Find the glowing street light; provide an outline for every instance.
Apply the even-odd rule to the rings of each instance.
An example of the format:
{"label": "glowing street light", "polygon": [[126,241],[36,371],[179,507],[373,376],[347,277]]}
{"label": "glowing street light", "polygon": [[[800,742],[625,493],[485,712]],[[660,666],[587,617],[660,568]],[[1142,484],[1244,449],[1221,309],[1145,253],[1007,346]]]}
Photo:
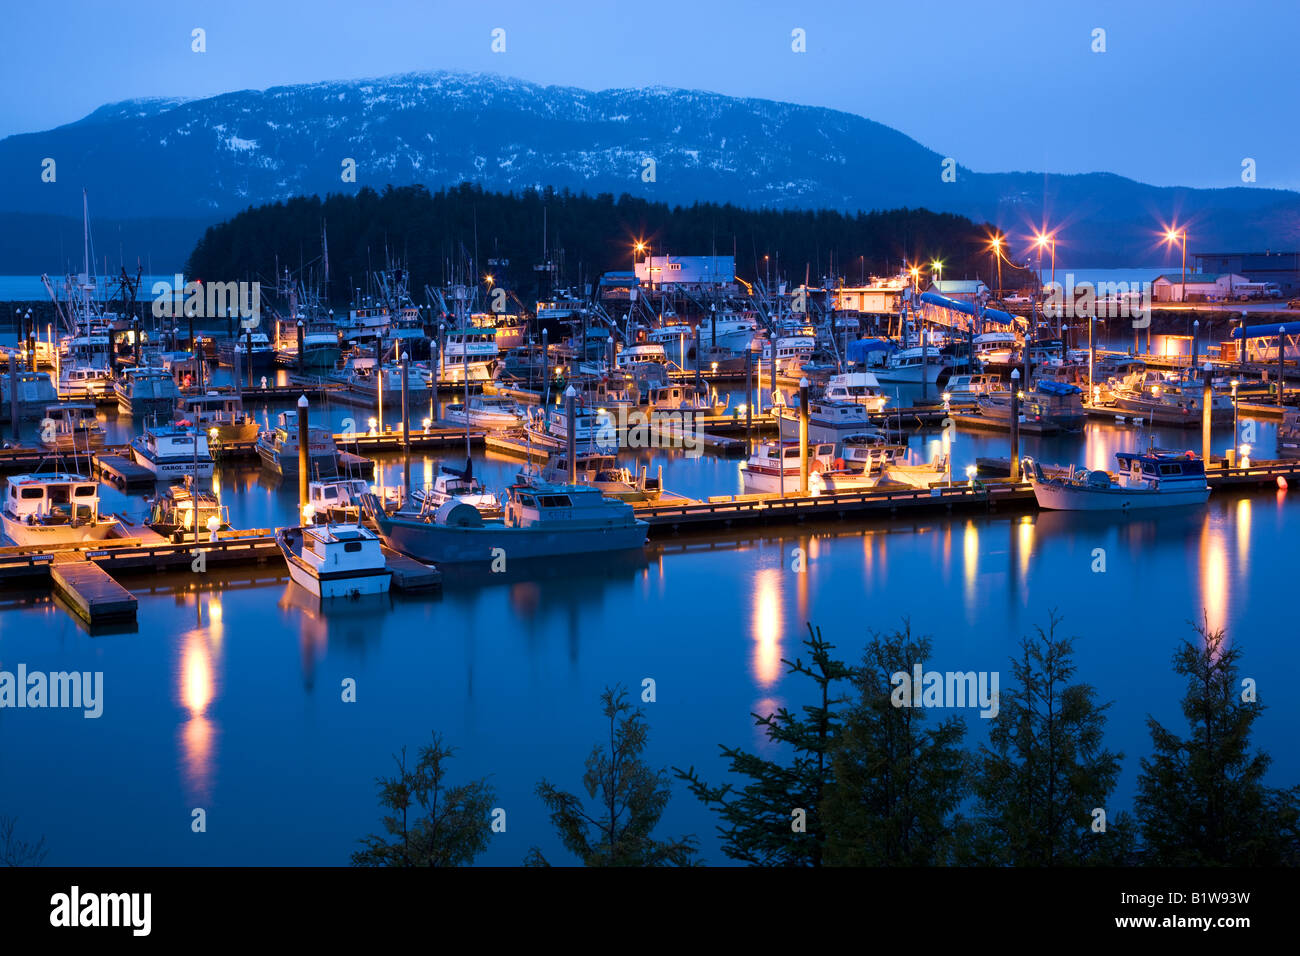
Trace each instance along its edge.
{"label": "glowing street light", "polygon": [[1181,242],[1182,262],[1182,267],[1180,291],[1180,300],[1185,304],[1186,258],[1187,232],[1185,227],[1180,230],[1176,227],[1167,228],[1164,235],[1164,241],[1170,244],[1177,242]]}
{"label": "glowing street light", "polygon": [[1002,289],[1002,272],[1001,268],[1003,239],[999,236],[993,236],[990,241],[990,247],[995,258],[997,274],[997,286],[996,295],[1000,297]]}
{"label": "glowing street light", "polygon": [[1056,238],[1054,233],[1045,233],[1039,232],[1035,237],[1035,242],[1038,248],[1041,263],[1042,252],[1044,248],[1050,248],[1051,266],[1051,277],[1050,281],[1054,286],[1055,280],[1055,258]]}

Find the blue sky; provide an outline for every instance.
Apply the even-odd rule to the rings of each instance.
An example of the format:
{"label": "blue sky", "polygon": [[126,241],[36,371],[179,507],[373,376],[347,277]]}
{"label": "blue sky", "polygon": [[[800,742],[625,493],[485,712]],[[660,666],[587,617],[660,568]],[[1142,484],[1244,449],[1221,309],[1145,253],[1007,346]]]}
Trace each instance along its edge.
{"label": "blue sky", "polygon": [[[478,70],[591,89],[652,85],[677,86],[825,106],[860,114],[900,130],[977,171],[1036,170],[1063,173],[1105,170],[1161,185],[1239,186],[1243,158],[1255,159],[1258,185],[1300,188],[1300,127],[1293,122],[1300,96],[1300,58],[1294,49],[1300,18],[1297,0],[1223,3],[1154,0],[1013,2],[734,2],[535,2],[451,3],[410,0],[291,3],[134,0],[126,5],[83,2],[11,5],[1,14],[6,40],[0,64],[0,135],[44,129],[77,119],[106,102],[142,96],[204,96],[237,89],[431,69]],[[207,53],[193,54],[189,37],[196,26],[207,31]],[[506,29],[506,53],[490,52],[491,30]],[[806,31],[807,53],[791,52],[791,30]],[[1092,52],[1093,30],[1105,29],[1105,53]]]}

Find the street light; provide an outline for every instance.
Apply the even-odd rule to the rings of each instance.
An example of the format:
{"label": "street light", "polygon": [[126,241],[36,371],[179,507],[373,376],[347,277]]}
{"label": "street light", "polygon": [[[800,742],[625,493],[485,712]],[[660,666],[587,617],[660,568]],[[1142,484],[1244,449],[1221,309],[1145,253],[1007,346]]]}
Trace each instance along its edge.
{"label": "street light", "polygon": [[1055,253],[1056,241],[1054,233],[1047,234],[1041,232],[1036,235],[1035,240],[1038,247],[1041,261],[1041,253],[1044,248],[1050,248],[1051,266],[1051,284],[1055,284]]}
{"label": "street light", "polygon": [[1002,274],[1001,265],[1002,255],[1001,248],[1003,240],[1000,236],[994,236],[989,242],[995,258],[997,274],[997,285],[996,296],[1000,298],[1002,287]]}
{"label": "street light", "polygon": [[913,286],[914,292],[919,291],[918,283],[920,271],[918,267],[912,265],[910,271],[913,282]]}
{"label": "street light", "polygon": [[1185,304],[1186,260],[1186,248],[1187,234],[1185,226],[1182,230],[1173,227],[1166,230],[1164,237],[1165,243],[1181,242],[1182,264],[1180,291],[1180,301]]}

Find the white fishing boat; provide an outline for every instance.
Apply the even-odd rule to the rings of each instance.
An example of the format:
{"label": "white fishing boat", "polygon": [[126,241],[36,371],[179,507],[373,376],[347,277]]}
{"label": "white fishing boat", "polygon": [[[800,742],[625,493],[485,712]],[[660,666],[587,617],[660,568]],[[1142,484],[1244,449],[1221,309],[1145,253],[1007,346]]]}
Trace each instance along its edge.
{"label": "white fishing boat", "polygon": [[22,474],[9,477],[0,516],[5,535],[17,545],[60,545],[103,540],[120,534],[121,529],[117,518],[100,516],[98,486],[95,481],[76,474],[51,473],[47,474]]}
{"label": "white fishing boat", "polygon": [[524,423],[526,416],[525,409],[512,399],[504,396],[490,395],[470,396],[468,407],[464,402],[452,403],[443,406],[443,423],[495,430],[515,427]]}
{"label": "white fishing boat", "polygon": [[234,368],[237,363],[241,374],[247,376],[251,371],[258,372],[270,369],[274,365],[275,350],[267,335],[262,330],[239,331],[235,338],[219,341],[217,348],[217,357],[220,364]]}
{"label": "white fishing boat", "polygon": [[816,348],[816,340],[814,335],[787,335],[763,342],[762,358],[765,369],[775,369],[775,376],[783,375],[792,376],[800,373],[803,363],[811,358]]}
{"label": "white fishing boat", "polygon": [[699,338],[702,348],[713,348],[716,340],[716,347],[733,352],[743,352],[749,349],[753,338],[757,330],[757,324],[753,319],[730,312],[709,313],[699,324]]}
{"label": "white fishing boat", "polygon": [[1180,454],[1152,450],[1146,453],[1122,452],[1116,454],[1117,474],[1113,476],[1103,470],[1075,469],[1072,465],[1068,474],[1049,478],[1039,463],[1030,458],[1024,459],[1024,473],[1029,477],[1039,506],[1047,509],[1086,511],[1122,511],[1205,504],[1210,494],[1202,459],[1190,451]]}
{"label": "white fishing boat", "polygon": [[945,385],[945,392],[952,403],[969,403],[987,396],[991,397],[1001,393],[1009,393],[1009,387],[997,375],[981,373],[973,374],[953,375]]}
{"label": "white fishing boat", "polygon": [[615,359],[616,368],[621,371],[632,371],[638,366],[648,364],[666,367],[669,362],[665,348],[662,344],[651,342],[629,345],[618,352]]}
{"label": "white fishing boat", "polygon": [[188,479],[182,484],[169,486],[146,503],[149,509],[146,524],[157,533],[174,541],[207,539],[213,531],[219,532],[231,530],[228,510],[214,493],[195,489]]}
{"label": "white fishing boat", "polygon": [[[662,467],[658,476],[649,477],[644,465],[639,475],[626,467],[619,466],[614,455],[596,452],[576,454],[575,483],[594,487],[607,497],[626,502],[652,502],[660,499],[662,492]],[[539,480],[550,483],[565,483],[569,481],[568,457],[566,451],[550,454],[545,465],[539,469],[521,471],[517,478],[523,483]]]}
{"label": "white fishing boat", "polygon": [[883,410],[889,398],[881,392],[878,378],[872,372],[850,372],[831,375],[821,398],[833,402],[852,402],[863,406],[870,412],[876,413]]}
{"label": "white fishing boat", "polygon": [[210,390],[201,395],[184,395],[173,413],[173,420],[175,424],[193,426],[210,438],[223,443],[251,441],[256,439],[260,428],[255,418],[245,413],[242,398],[239,394],[231,391]]}
{"label": "white fishing boat", "polygon": [[[576,447],[584,451],[616,452],[619,445],[616,419],[607,409],[592,409],[580,407],[575,410],[574,427]],[[543,447],[553,448],[567,445],[568,429],[568,417],[564,408],[556,407],[530,408],[530,417],[525,429],[530,440]]]}
{"label": "white fishing boat", "polygon": [[360,499],[372,490],[364,479],[357,478],[339,478],[309,481],[308,500],[316,519],[328,522],[358,523],[360,516]]}
{"label": "white fishing boat", "polygon": [[906,455],[897,456],[883,465],[881,472],[882,482],[908,485],[917,488],[926,489],[938,484],[950,483],[951,479],[949,455],[940,452],[930,463],[923,462],[910,450]]}
{"label": "white fishing boat", "polygon": [[[760,443],[748,460],[741,466],[742,482],[745,493],[789,494],[798,492],[800,485],[800,446],[798,442],[765,441]],[[830,470],[835,460],[835,445],[831,443],[810,443],[808,447],[810,473],[815,470]]]}
{"label": "white fishing boat", "polygon": [[216,465],[209,449],[207,434],[190,427],[175,425],[145,427],[144,433],[131,441],[130,448],[135,462],[151,471],[159,478],[185,477],[210,478]]}
{"label": "white fishing boat", "polygon": [[380,539],[374,532],[357,524],[325,524],[279,529],[276,538],[293,581],[308,591],[324,600],[386,593],[390,588],[392,573],[388,570]]}
{"label": "white fishing boat", "polygon": [[441,371],[446,381],[454,382],[475,381],[491,381],[500,353],[494,328],[471,327],[457,329],[448,329],[445,334],[444,353],[440,358]]}
{"label": "white fishing boat", "polygon": [[[268,431],[259,432],[256,444],[256,449],[264,467],[284,477],[296,477],[298,473],[299,455],[298,428],[295,414],[286,411],[278,414],[276,426]],[[333,477],[337,475],[339,454],[333,434],[328,429],[317,426],[308,426],[309,475],[319,477]]]}
{"label": "white fishing boat", "polygon": [[920,385],[923,381],[933,385],[949,367],[937,348],[931,347],[912,347],[896,351],[889,356],[884,366],[875,369],[875,374],[879,382],[891,384],[911,384]]}
{"label": "white fishing boat", "polygon": [[6,415],[15,410],[20,419],[39,419],[49,405],[57,403],[59,398],[50,374],[46,372],[20,371],[13,373],[7,371],[0,374],[0,406]]}
{"label": "white fishing boat", "polygon": [[1015,360],[1019,347],[1017,335],[1008,331],[991,331],[975,336],[972,342],[975,360],[982,364],[1010,364]]}
{"label": "white fishing boat", "polygon": [[[808,442],[838,442],[850,435],[861,433],[871,427],[871,412],[869,406],[855,402],[816,400],[809,400]],[[772,410],[778,418],[780,437],[786,440],[798,440],[800,428],[800,409],[795,406],[777,405]]]}
{"label": "white fishing boat", "polygon": [[111,370],[105,366],[78,364],[62,364],[57,389],[60,398],[93,400],[105,397],[113,393],[114,379]]}

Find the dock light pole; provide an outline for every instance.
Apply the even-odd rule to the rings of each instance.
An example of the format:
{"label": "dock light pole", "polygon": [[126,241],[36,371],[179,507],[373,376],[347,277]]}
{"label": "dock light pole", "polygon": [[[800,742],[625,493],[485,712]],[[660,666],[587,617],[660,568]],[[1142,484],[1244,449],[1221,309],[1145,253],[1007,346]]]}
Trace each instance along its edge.
{"label": "dock light pole", "polygon": [[1200,324],[1199,319],[1193,320],[1193,348],[1191,357],[1190,368],[1193,373],[1198,369],[1199,350]]}
{"label": "dock light pole", "polygon": [[1095,343],[1094,334],[1095,314],[1088,315],[1088,335],[1089,357],[1088,380],[1090,401],[1095,403],[1094,366],[1095,368]]}
{"label": "dock light pole", "polygon": [[408,379],[409,371],[409,353],[403,352],[400,358],[401,390],[401,407],[402,437],[404,457],[404,475],[406,491],[409,496],[411,486],[410,473],[410,447]]}
{"label": "dock light pole", "polygon": [[[1186,251],[1187,235],[1186,228],[1179,230],[1176,226],[1165,231],[1164,240],[1168,243],[1180,242],[1181,246],[1182,260],[1180,290],[1180,302],[1186,304],[1185,286],[1186,282]],[[1150,333],[1148,331],[1148,343]]]}
{"label": "dock light pole", "polygon": [[710,307],[711,335],[711,349],[716,353],[717,345],[717,331],[716,324],[717,320],[716,311],[716,303],[712,303]]}
{"label": "dock light pole", "polygon": [[439,366],[441,354],[437,337],[431,339],[430,346],[432,350],[430,365],[431,388],[430,403],[430,416],[433,421],[440,422],[442,418],[441,399],[439,388],[440,381]]}
{"label": "dock light pole", "polygon": [[439,384],[445,380],[445,332],[446,328],[445,323],[440,323],[438,330],[437,350],[438,370],[437,380]]}
{"label": "dock light pole", "polygon": [[565,399],[568,478],[568,483],[572,485],[577,484],[576,451],[576,413],[575,404],[577,392],[573,385],[569,385],[564,394]]}
{"label": "dock light pole", "polygon": [[549,386],[549,348],[548,344],[549,330],[543,327],[541,348],[542,352],[542,359],[541,380],[539,388],[539,396],[541,404],[544,410],[548,404]]}
{"label": "dock light pole", "polygon": [[25,313],[26,319],[26,345],[28,365],[28,371],[36,371],[35,336],[35,329],[36,323],[32,316],[31,308],[28,308]]}
{"label": "dock light pole", "polygon": [[[800,405],[800,423],[799,430],[800,452],[800,494],[807,496],[809,488],[808,434],[809,430],[809,381],[806,377],[802,377],[799,383]],[[782,472],[784,469],[784,457],[782,456]]]}
{"label": "dock light pole", "polygon": [[701,337],[699,325],[697,324],[694,331],[695,343],[695,377],[697,390],[702,386],[701,371],[701,360],[702,356],[701,343]]}
{"label": "dock light pole", "polygon": [[297,370],[300,374],[304,371],[305,349],[305,326],[303,321],[299,319],[296,326],[297,348]]}
{"label": "dock light pole", "polygon": [[305,394],[300,396],[297,403],[298,415],[298,459],[299,511],[300,517],[304,514],[308,501],[309,453],[309,403]]}
{"label": "dock light pole", "polygon": [[1020,397],[1020,373],[1018,369],[1013,369],[1011,373],[1010,445],[1011,456],[1010,469],[1010,477],[1013,482],[1020,482],[1019,431]]}
{"label": "dock light pole", "polygon": [[1237,394],[1239,382],[1235,377],[1230,383],[1231,387],[1231,397],[1233,408],[1233,428],[1232,447],[1235,448],[1239,435]]}
{"label": "dock light pole", "polygon": [[1208,373],[1203,384],[1202,402],[1203,406],[1202,413],[1202,456],[1205,467],[1209,466],[1211,455],[1211,433],[1213,390]]}

